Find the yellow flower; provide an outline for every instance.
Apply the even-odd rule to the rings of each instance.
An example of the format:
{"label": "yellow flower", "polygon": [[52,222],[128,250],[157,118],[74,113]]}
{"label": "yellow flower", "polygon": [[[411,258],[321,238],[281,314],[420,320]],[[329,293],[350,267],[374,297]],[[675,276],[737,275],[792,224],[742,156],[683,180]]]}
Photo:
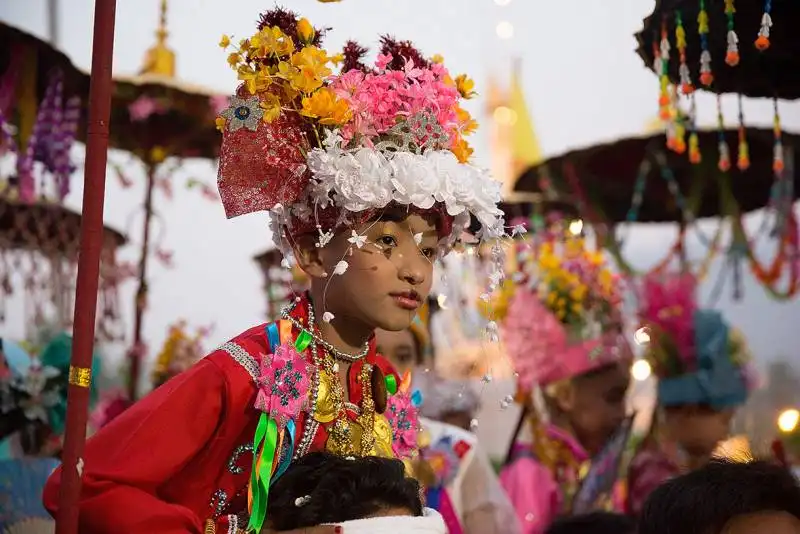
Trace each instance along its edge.
{"label": "yellow flower", "polygon": [[324,78],[330,75],[331,71],[327,65],[329,60],[325,51],[315,47],[304,47],[301,51],[291,56],[291,63],[297,70],[296,74],[292,74],[288,79],[294,88],[304,93],[311,93],[322,86]]}
{"label": "yellow flower", "polygon": [[461,134],[465,136],[474,133],[478,127],[478,123],[471,116],[469,112],[458,106],[456,109],[457,118],[460,126],[460,130]]}
{"label": "yellow flower", "polygon": [[227,61],[230,66],[234,68],[237,68],[242,58],[240,54],[235,52],[229,54]]}
{"label": "yellow flower", "polygon": [[582,311],[582,307],[580,303],[575,302],[571,306],[570,308],[573,314],[580,314]]}
{"label": "yellow flower", "polygon": [[220,38],[219,46],[224,49],[228,47],[229,46],[231,41],[230,40],[229,36],[226,35],[222,35],[221,40]]}
{"label": "yellow flower", "polygon": [[244,82],[248,91],[252,94],[266,90],[272,82],[272,79],[267,68],[261,68],[257,71],[248,65],[240,65],[238,71],[238,79]]}
{"label": "yellow flower", "polygon": [[341,125],[347,122],[351,118],[351,114],[348,104],[345,100],[337,98],[335,94],[331,89],[325,88],[321,88],[310,96],[302,98],[302,107],[301,114],[313,118],[319,118],[319,122],[324,125]]}
{"label": "yellow flower", "polygon": [[281,113],[281,103],[279,97],[271,93],[264,93],[259,104],[260,107],[264,112],[262,119],[264,122],[269,123],[273,121],[279,117]]}
{"label": "yellow flower", "polygon": [[329,61],[333,64],[337,66],[339,66],[344,60],[344,55],[340,53],[329,58]]}
{"label": "yellow flower", "polygon": [[309,21],[305,18],[301,18],[297,24],[297,33],[300,40],[304,43],[308,44],[314,39],[315,35],[315,31],[313,27]]}
{"label": "yellow flower", "polygon": [[294,43],[290,37],[283,33],[283,32],[278,26],[264,28],[250,39],[249,47],[251,55],[258,58],[265,58],[273,56],[282,57],[290,55],[294,50]]}
{"label": "yellow flower", "polygon": [[463,98],[469,99],[476,95],[474,91],[474,81],[469,78],[464,74],[455,77],[455,84],[458,91]]}
{"label": "yellow flower", "polygon": [[435,55],[431,57],[430,61],[436,64],[440,64],[444,63],[444,59],[442,55],[440,54],[435,54]]}
{"label": "yellow flower", "polygon": [[577,284],[570,292],[570,298],[575,301],[581,301],[585,298],[587,291],[587,287],[582,284]]}
{"label": "yellow flower", "polygon": [[223,131],[226,125],[226,119],[223,117],[216,117],[215,121],[216,129],[221,132]]}
{"label": "yellow flower", "polygon": [[603,291],[607,293],[611,293],[613,288],[613,275],[608,269],[604,269],[599,272],[598,279],[600,286]]}
{"label": "yellow flower", "polygon": [[604,258],[601,252],[595,251],[587,253],[589,263],[594,266],[601,266],[604,262]]}

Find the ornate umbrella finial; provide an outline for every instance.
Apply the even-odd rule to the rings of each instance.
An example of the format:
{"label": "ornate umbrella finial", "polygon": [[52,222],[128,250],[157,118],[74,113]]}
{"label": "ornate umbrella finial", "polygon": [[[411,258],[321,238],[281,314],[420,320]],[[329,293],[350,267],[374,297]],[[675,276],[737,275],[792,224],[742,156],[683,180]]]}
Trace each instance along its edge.
{"label": "ornate umbrella finial", "polygon": [[159,75],[171,78],[175,78],[175,54],[167,45],[167,39],[168,35],[167,26],[167,0],[161,0],[159,28],[156,32],[157,43],[147,51],[143,65],[140,74],[152,74]]}

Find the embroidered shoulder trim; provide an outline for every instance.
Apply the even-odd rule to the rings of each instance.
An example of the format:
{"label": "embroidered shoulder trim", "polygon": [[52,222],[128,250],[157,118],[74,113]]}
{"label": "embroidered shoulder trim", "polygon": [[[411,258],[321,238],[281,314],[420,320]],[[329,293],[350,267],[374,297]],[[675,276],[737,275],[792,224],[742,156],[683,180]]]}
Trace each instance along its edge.
{"label": "embroidered shoulder trim", "polygon": [[254,357],[249,354],[246,350],[239,345],[233,342],[227,342],[218,349],[226,352],[251,375],[254,381],[257,381],[259,374],[259,367],[257,362]]}

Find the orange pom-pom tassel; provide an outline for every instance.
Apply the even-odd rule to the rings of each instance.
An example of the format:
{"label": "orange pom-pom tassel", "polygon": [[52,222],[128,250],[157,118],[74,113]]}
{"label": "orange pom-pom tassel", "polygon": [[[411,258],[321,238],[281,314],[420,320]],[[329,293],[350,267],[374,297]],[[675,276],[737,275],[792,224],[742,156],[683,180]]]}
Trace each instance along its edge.
{"label": "orange pom-pom tassel", "polygon": [[705,72],[700,75],[700,82],[705,86],[710,86],[712,83],[714,78],[712,73],[708,72]]}
{"label": "orange pom-pom tassel", "polygon": [[730,66],[734,66],[738,65],[740,59],[739,52],[729,51],[726,55],[725,62]]}
{"label": "orange pom-pom tassel", "polygon": [[761,51],[767,50],[770,46],[770,42],[769,38],[763,35],[759,35],[755,42],[756,48]]}

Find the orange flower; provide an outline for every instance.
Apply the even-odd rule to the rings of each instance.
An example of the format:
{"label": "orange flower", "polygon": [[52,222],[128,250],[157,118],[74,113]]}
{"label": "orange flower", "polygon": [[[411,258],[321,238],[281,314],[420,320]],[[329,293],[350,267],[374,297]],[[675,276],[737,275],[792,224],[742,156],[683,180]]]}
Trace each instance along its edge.
{"label": "orange flower", "polygon": [[451,150],[457,158],[460,163],[467,163],[470,159],[474,151],[463,137],[458,136],[456,139],[451,148]]}

